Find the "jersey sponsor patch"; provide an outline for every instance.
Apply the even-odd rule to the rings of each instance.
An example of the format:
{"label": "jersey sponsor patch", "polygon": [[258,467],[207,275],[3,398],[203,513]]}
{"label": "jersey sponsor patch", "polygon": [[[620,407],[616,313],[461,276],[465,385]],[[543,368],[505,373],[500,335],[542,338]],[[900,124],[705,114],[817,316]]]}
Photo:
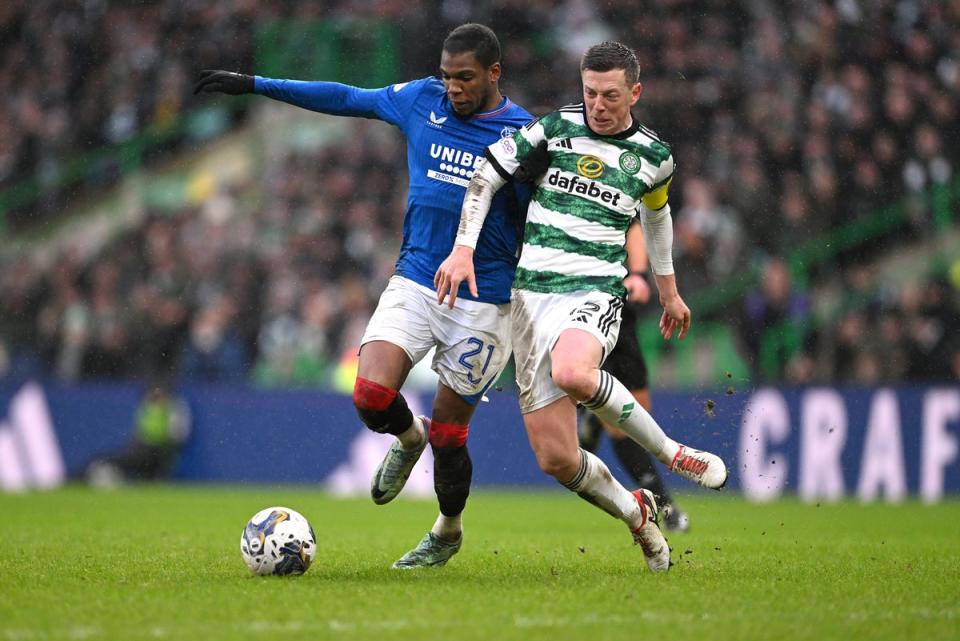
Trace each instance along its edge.
{"label": "jersey sponsor patch", "polygon": [[576,175],[568,177],[557,169],[549,173],[546,181],[548,185],[556,187],[559,191],[563,191],[572,194],[576,194],[616,207],[622,194],[615,190],[605,188],[593,180],[583,181]]}
{"label": "jersey sponsor patch", "polygon": [[604,169],[604,165],[602,161],[595,156],[589,155],[583,155],[578,159],[576,164],[578,172],[583,176],[589,179],[594,180],[602,176]]}
{"label": "jersey sponsor patch", "polygon": [[430,157],[440,162],[432,169],[428,169],[425,175],[434,180],[466,187],[476,168],[482,162],[483,157],[457,148],[431,142],[430,151]]}
{"label": "jersey sponsor patch", "polygon": [[426,174],[429,178],[443,182],[457,185],[464,188],[468,187],[469,181],[465,178],[461,178],[447,173],[435,171],[431,169],[426,172]]}
{"label": "jersey sponsor patch", "polygon": [[517,147],[512,137],[505,138],[501,138],[499,142],[500,147],[502,152],[510,159],[515,158],[517,151]]}

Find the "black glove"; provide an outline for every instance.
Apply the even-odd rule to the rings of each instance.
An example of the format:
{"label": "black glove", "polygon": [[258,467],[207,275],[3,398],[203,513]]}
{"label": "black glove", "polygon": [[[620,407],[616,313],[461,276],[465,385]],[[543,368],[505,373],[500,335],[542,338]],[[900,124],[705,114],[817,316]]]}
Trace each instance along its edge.
{"label": "black glove", "polygon": [[194,95],[203,92],[220,92],[232,95],[254,93],[254,76],[220,70],[202,70],[193,92]]}
{"label": "black glove", "polygon": [[535,183],[545,172],[550,164],[550,158],[547,149],[547,141],[542,141],[528,154],[514,173],[514,179],[521,183],[531,185]]}

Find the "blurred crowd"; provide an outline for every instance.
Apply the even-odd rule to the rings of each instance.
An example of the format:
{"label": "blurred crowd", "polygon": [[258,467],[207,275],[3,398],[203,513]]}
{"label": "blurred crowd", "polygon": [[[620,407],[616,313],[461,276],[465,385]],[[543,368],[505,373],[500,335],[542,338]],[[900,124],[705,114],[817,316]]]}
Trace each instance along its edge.
{"label": "blurred crowd", "polygon": [[[199,102],[189,95],[191,78],[203,67],[253,70],[255,28],[273,18],[389,17],[399,26],[405,78],[434,73],[444,33],[460,22],[477,19],[494,27],[504,47],[504,93],[536,114],[579,99],[578,58],[585,47],[605,39],[620,39],[637,49],[644,89],[636,114],[671,143],[679,165],[671,199],[676,227],[675,260],[680,288],[687,296],[759,273],[757,288],[723,306],[717,317],[736,325],[742,348],[758,379],[858,383],[960,378],[960,279],[930,277],[907,287],[874,281],[870,267],[885,251],[929,238],[957,218],[955,204],[938,205],[930,190],[953,189],[960,155],[960,1],[844,0],[795,3],[706,0],[494,0],[481,9],[462,2],[280,2],[194,0],[129,3],[14,0],[0,5],[0,27],[5,34],[0,65],[0,186],[56,169],[71,154],[127,139],[152,126],[163,126]],[[20,257],[0,271],[0,372],[47,374],[69,380],[174,374],[184,379],[206,381],[254,380],[264,384],[327,385],[336,366],[352,353],[397,255],[407,178],[393,160],[404,155],[400,134],[366,121],[351,121],[351,143],[314,154],[300,153],[269,161],[257,182],[220,193],[202,206],[154,216],[114,240],[91,261],[66,253],[47,269]],[[799,283],[789,268],[790,253],[846,225],[868,220],[889,205],[903,205],[905,222],[879,239],[828,252]],[[814,319],[815,286],[829,282],[855,294],[834,318]],[[249,213],[239,204],[251,192],[263,206]]]}
{"label": "blurred crowd", "polygon": [[781,258],[773,257],[764,260],[759,286],[746,294],[737,320],[744,351],[754,380],[779,381],[795,384],[830,382],[859,385],[960,380],[960,259],[959,255],[947,269],[927,277],[915,277],[894,285],[865,264],[851,265],[843,271],[833,296],[838,299],[828,312],[816,315],[812,291],[794,286],[788,266]]}
{"label": "blurred crowd", "polygon": [[152,154],[174,150],[189,134],[166,135],[191,106],[191,91],[197,71],[204,68],[252,69],[256,29],[277,19],[309,21],[337,18],[389,17],[416,11],[417,2],[364,2],[359,0],[292,2],[281,0],[145,0],[141,2],[119,2],[115,0],[4,0],[0,5],[0,139],[0,190],[36,177],[46,196],[31,208],[14,211],[12,223],[23,227],[35,222],[38,215],[49,217],[61,210],[65,199],[85,187],[100,188],[115,181],[122,155],[82,156],[95,166],[79,186],[71,185],[67,195],[54,188],[65,175],[78,170],[68,162],[85,153],[131,141],[145,134],[167,141],[148,150]]}
{"label": "blurred crowd", "polygon": [[[158,134],[173,126],[184,110],[195,66],[220,62],[239,67],[250,65],[251,55],[250,33],[256,2],[187,2],[121,3],[98,0],[79,2],[67,0],[11,0],[0,3],[0,30],[3,34],[0,73],[0,190],[35,176],[43,185],[54,186],[69,168],[67,162],[80,154],[130,140],[150,129]],[[14,224],[28,224],[31,217],[48,216],[61,205],[60,193],[48,194],[44,208],[14,212]],[[115,178],[116,168],[111,162],[103,162],[89,178],[92,187],[108,184]]]}
{"label": "blurred crowd", "polygon": [[[86,265],[74,252],[65,252],[49,270],[40,270],[25,256],[0,273],[0,287],[5,299],[0,327],[7,368],[21,376],[51,374],[64,381],[108,378],[179,379],[194,382],[238,382],[251,377],[265,385],[323,385],[342,355],[352,357],[380,291],[391,274],[398,249],[405,200],[405,173],[396,173],[394,159],[403,155],[401,141],[375,125],[359,122],[348,149],[328,148],[320,155],[291,155],[259,177],[260,182],[219,193],[199,207],[181,209],[173,215],[159,214],[116,238]],[[258,198],[267,204],[255,215],[244,215],[242,205],[250,189],[261,190]]]}

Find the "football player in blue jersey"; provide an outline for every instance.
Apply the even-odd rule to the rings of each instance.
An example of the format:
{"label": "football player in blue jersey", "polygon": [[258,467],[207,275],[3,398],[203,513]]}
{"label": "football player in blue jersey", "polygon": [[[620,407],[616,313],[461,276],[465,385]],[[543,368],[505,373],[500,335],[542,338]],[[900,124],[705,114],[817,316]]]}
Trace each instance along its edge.
{"label": "football player in blue jersey", "polygon": [[[380,119],[398,127],[407,139],[409,195],[403,226],[403,241],[395,273],[383,294],[362,338],[353,400],[361,419],[369,429],[398,437],[372,478],[371,494],[375,503],[384,505],[399,494],[428,441],[435,457],[434,478],[440,509],[438,520],[418,545],[394,564],[395,569],[442,565],[461,548],[462,514],[469,493],[472,465],[466,446],[468,425],[479,399],[499,375],[510,355],[510,291],[518,256],[521,207],[525,207],[523,187],[497,193],[475,252],[476,279],[463,285],[453,309],[437,305],[433,277],[455,242],[465,190],[487,146],[528,123],[533,117],[500,93],[500,46],[495,33],[481,24],[463,24],[452,31],[443,43],[438,77],[430,77],[371,90],[331,82],[280,80],[216,70],[203,71],[194,92],[256,93],[322,113]],[[400,390],[411,368],[435,347],[432,366],[440,378],[430,418],[413,416]]]}

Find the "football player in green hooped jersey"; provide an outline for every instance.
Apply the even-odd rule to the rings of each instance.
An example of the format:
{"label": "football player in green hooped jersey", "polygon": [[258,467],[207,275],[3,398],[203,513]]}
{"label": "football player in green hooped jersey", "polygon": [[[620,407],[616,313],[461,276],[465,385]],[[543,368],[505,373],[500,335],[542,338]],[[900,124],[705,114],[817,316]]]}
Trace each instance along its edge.
{"label": "football player in green hooped jersey", "polygon": [[455,247],[436,273],[438,302],[453,304],[459,284],[465,281],[474,297],[473,249],[494,193],[536,154],[546,151],[548,166],[538,182],[528,213],[521,256],[513,285],[511,320],[521,410],[530,441],[541,469],[577,494],[627,524],[653,572],[669,569],[669,548],[657,524],[658,506],[650,490],[629,491],[617,482],[600,459],[579,447],[576,432],[576,404],[581,403],[608,425],[616,425],[675,472],[703,486],[719,490],[727,482],[727,468],[717,455],[686,447],[669,438],[621,382],[599,368],[617,341],[622,303],[626,231],[632,219],[639,214],[662,306],[661,333],[668,341],[676,330],[681,340],[689,332],[691,313],[677,290],[672,261],[672,221],[667,195],[675,164],[669,147],[632,117],[631,109],[642,93],[635,53],[621,43],[605,42],[591,47],[580,62],[584,103],[561,108],[487,148],[485,163],[478,168],[467,188]]}

